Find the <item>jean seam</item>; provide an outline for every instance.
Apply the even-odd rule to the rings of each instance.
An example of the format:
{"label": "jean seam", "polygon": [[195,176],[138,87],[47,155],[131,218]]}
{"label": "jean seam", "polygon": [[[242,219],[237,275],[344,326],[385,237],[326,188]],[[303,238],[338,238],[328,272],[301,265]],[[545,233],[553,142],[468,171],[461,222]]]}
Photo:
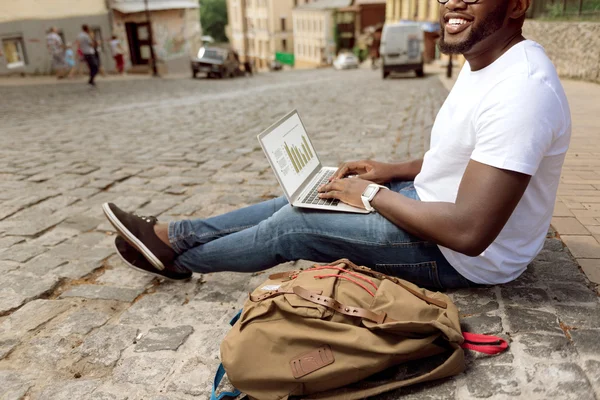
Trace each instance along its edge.
{"label": "jean seam", "polygon": [[431,261],[432,264],[430,269],[430,273],[432,276],[432,282],[440,289],[444,289],[439,276],[439,271],[437,267],[437,262],[435,261]]}
{"label": "jean seam", "polygon": [[184,241],[191,237],[195,237],[199,239],[203,238],[217,234],[227,234],[237,232],[254,226],[256,225],[249,225],[217,231],[206,233],[199,235],[193,231],[185,233],[180,234],[175,236],[175,235],[171,233],[171,225],[169,225],[169,240],[175,251],[179,254],[181,254],[186,251],[179,244]]}
{"label": "jean seam", "polygon": [[409,267],[436,267],[436,262],[434,261],[423,261],[425,262],[415,263],[377,263],[374,265],[381,266],[388,266]]}
{"label": "jean seam", "polygon": [[351,239],[341,236],[325,234],[321,232],[317,232],[309,230],[296,230],[292,231],[286,232],[280,234],[270,240],[284,236],[292,234],[309,234],[326,238],[335,239],[343,241],[350,243],[362,244],[371,246],[384,247],[415,247],[421,245],[421,244],[430,245],[430,242],[424,240],[420,241],[404,242],[380,243],[376,242],[366,241]]}

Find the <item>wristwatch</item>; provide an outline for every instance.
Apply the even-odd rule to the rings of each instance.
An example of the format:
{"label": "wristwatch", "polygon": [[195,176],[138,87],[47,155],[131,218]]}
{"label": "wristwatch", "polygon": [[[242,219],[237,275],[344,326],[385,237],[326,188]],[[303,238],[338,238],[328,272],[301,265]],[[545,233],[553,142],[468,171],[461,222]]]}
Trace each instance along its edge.
{"label": "wristwatch", "polygon": [[369,184],[365,189],[361,195],[361,199],[366,210],[369,211],[374,211],[374,209],[371,205],[370,203],[381,188],[385,189],[389,189],[385,186],[374,184]]}

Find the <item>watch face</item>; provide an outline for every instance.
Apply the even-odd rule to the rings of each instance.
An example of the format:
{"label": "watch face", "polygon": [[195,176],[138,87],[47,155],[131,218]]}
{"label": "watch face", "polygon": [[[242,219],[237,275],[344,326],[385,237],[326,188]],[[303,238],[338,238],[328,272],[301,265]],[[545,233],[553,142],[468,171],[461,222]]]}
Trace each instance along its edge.
{"label": "watch face", "polygon": [[377,189],[377,188],[372,186],[368,186],[363,193],[363,197],[364,196],[368,198],[372,196]]}

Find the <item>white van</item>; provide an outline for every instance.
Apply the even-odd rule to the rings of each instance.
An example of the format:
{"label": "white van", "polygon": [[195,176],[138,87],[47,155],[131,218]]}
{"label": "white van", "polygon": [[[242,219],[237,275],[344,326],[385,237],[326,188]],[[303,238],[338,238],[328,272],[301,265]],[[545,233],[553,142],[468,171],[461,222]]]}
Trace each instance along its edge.
{"label": "white van", "polygon": [[423,67],[423,32],[420,24],[408,21],[391,24],[386,24],[383,28],[380,49],[380,54],[382,61],[382,69],[383,79],[387,78],[391,72],[405,72],[413,70],[419,78],[424,76]]}

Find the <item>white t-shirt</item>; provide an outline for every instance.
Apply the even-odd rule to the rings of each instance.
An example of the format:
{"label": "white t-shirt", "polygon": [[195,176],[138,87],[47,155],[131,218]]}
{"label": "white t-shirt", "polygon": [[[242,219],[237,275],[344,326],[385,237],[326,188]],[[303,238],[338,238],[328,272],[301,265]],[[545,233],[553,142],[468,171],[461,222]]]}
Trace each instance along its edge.
{"label": "white t-shirt", "polygon": [[121,54],[122,54],[119,47],[120,43],[119,39],[113,39],[110,41],[111,51],[113,56],[115,56]]}
{"label": "white t-shirt", "polygon": [[439,112],[432,129],[430,150],[425,154],[422,170],[415,179],[415,188],[422,201],[455,203],[459,186],[467,165],[471,159],[494,167],[518,172],[532,176],[529,185],[513,213],[494,242],[480,256],[470,257],[439,245],[441,251],[452,266],[467,279],[480,284],[500,284],[516,279],[542,248],[552,215],[562,166],[569,145],[571,130],[571,118],[567,99],[554,67],[541,46],[533,41],[526,40],[516,44],[492,64],[478,71],[471,71],[468,62],[464,65],[453,88]]}

